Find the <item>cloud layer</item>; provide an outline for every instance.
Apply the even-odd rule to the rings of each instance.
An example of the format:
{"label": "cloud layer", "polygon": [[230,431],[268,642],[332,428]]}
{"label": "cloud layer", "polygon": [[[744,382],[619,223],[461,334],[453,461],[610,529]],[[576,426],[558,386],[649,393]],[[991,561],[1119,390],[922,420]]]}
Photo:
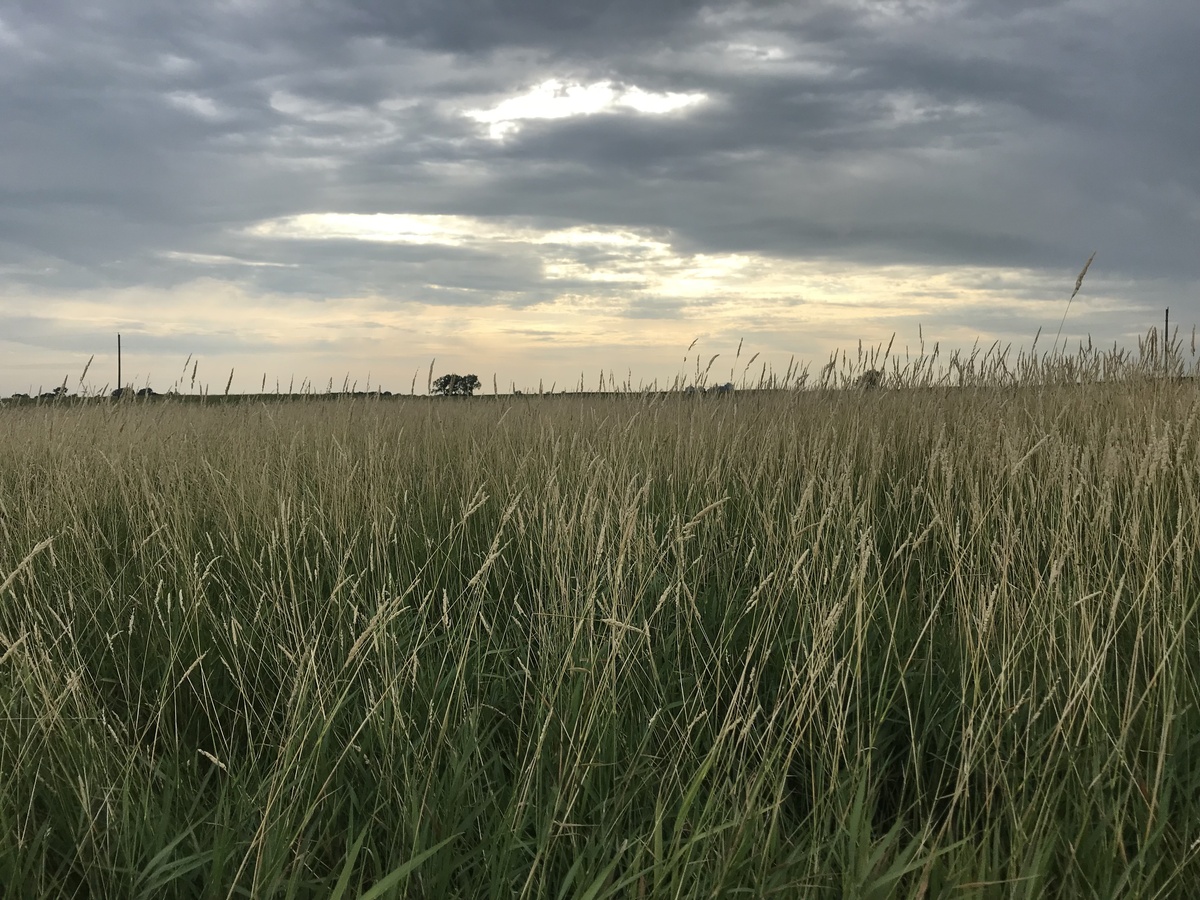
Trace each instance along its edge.
{"label": "cloud layer", "polygon": [[815,359],[858,341],[914,340],[917,322],[949,343],[1002,339],[1027,344],[1038,327],[1055,329],[1079,268],[1093,249],[1098,256],[1068,321],[1068,331],[1127,344],[1171,306],[1174,322],[1197,321],[1200,121],[1193,113],[1200,12],[1183,0],[1139,8],[1113,2],[877,2],[833,3],[433,2],[229,0],[193,8],[130,0],[78,4],[42,0],[0,4],[0,291],[0,394],[55,383],[94,352],[107,363],[115,330],[128,334],[155,386],[190,353],[257,388],[263,376],[400,378],[431,359],[506,384],[573,383],[581,372],[628,369],[635,382],[668,378],[691,339],[728,356],[741,338],[766,360]]}

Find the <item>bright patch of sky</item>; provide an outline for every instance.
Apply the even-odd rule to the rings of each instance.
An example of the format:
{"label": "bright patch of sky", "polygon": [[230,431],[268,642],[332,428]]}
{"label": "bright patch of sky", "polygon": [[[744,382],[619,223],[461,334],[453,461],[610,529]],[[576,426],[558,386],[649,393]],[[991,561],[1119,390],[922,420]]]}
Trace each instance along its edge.
{"label": "bright patch of sky", "polygon": [[523,121],[535,119],[557,119],[592,115],[604,112],[627,110],[643,114],[662,115],[697,105],[707,100],[708,96],[701,92],[651,92],[635,86],[622,87],[609,80],[595,82],[587,85],[551,79],[534,86],[523,94],[509,98],[490,108],[465,110],[464,115],[488,127],[489,138],[499,140],[518,131]]}
{"label": "bright patch of sky", "polygon": [[[817,308],[835,309],[844,322],[847,310],[858,307],[900,316],[898,301],[912,310],[921,309],[933,298],[954,296],[964,303],[971,290],[936,268],[889,266],[856,274],[823,260],[803,261],[754,252],[726,253],[688,253],[677,248],[675,234],[663,229],[584,225],[561,228],[540,228],[521,219],[451,215],[311,213],[266,220],[248,228],[246,235],[271,240],[335,240],[467,248],[535,259],[546,285],[563,284],[561,299],[576,302],[583,283],[608,305],[639,297],[704,312],[706,318],[752,307],[756,303],[804,303],[813,317]],[[175,254],[179,259],[232,263],[241,261],[195,254]],[[1019,281],[1031,279],[1032,273],[1022,272]],[[994,302],[994,287],[984,293]],[[496,301],[480,296],[481,305]]]}
{"label": "bright patch of sky", "polygon": [[294,268],[297,264],[242,259],[226,255],[189,252],[168,251],[160,254],[165,259],[202,265],[232,265],[256,267]]}
{"label": "bright patch of sky", "polygon": [[732,276],[745,267],[748,257],[740,255],[679,254],[661,233],[648,230],[580,226],[547,230],[508,220],[452,215],[315,213],[269,220],[250,227],[247,234],[263,238],[302,240],[342,240],[464,247],[503,244],[519,252],[519,247],[541,259],[543,273],[547,279],[631,284],[669,296],[684,296],[698,289],[712,289],[718,280]]}
{"label": "bright patch of sky", "polygon": [[507,220],[455,215],[419,214],[387,214],[309,213],[267,220],[250,227],[246,232],[252,236],[282,239],[326,240],[331,239],[413,244],[460,246],[471,243],[500,241],[539,244],[652,248],[664,253],[670,248],[668,244],[635,230],[588,227],[542,230]]}
{"label": "bright patch of sky", "polygon": [[513,230],[475,217],[447,215],[309,213],[268,220],[251,227],[247,232],[254,236],[285,239],[326,240],[354,240],[378,242],[459,246],[473,241],[501,239],[514,234]]}

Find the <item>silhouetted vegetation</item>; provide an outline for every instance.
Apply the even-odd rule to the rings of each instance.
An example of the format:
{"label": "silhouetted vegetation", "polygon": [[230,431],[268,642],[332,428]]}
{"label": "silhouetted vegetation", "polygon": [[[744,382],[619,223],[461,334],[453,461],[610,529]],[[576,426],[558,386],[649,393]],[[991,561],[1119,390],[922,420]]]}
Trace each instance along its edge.
{"label": "silhouetted vegetation", "polygon": [[856,381],[856,386],[862,389],[867,390],[877,389],[881,386],[883,379],[883,372],[876,369],[869,369],[861,374]]}
{"label": "silhouetted vegetation", "polygon": [[471,396],[481,385],[479,378],[473,374],[462,376],[455,374],[446,374],[436,379],[432,385],[432,393],[443,396]]}

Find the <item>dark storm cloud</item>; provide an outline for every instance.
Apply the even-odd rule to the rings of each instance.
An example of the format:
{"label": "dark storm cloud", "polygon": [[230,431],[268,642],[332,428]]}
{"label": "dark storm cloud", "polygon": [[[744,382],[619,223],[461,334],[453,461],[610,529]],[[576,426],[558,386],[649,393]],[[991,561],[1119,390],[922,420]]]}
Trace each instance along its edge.
{"label": "dark storm cloud", "polygon": [[680,30],[686,28],[705,5],[701,0],[657,0],[651,4],[640,0],[562,0],[552,3],[541,0],[460,0],[454,3],[426,0],[396,3],[385,0],[360,0],[349,3],[330,3],[330,9],[352,33],[371,36],[386,35],[395,40],[413,43],[453,53],[475,53],[513,46],[536,48],[557,54],[588,53],[608,56],[617,45],[627,50],[672,41]]}

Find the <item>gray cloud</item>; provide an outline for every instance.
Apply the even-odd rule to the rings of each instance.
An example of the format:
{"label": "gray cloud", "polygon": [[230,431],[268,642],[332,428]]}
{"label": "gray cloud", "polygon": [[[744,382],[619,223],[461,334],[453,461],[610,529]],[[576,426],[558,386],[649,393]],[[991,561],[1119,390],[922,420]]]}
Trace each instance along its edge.
{"label": "gray cloud", "polygon": [[635,0],[562,0],[553,4],[538,0],[461,0],[451,4],[430,0],[417,0],[400,4],[379,0],[359,0],[349,3],[329,3],[326,8],[350,33],[360,36],[386,35],[392,39],[455,53],[475,54],[513,46],[542,49],[556,55],[588,54],[606,56],[616,44],[630,50],[674,40],[706,5],[698,0],[663,0],[650,4]]}

